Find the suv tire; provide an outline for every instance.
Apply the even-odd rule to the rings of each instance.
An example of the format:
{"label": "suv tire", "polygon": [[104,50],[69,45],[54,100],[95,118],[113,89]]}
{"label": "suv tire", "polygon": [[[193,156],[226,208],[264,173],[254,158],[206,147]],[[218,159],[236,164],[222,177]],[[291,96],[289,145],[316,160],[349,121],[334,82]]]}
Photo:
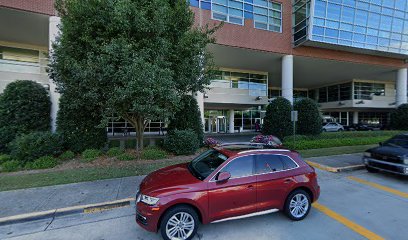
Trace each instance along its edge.
{"label": "suv tire", "polygon": [[163,240],[170,240],[173,238],[189,240],[193,238],[196,233],[198,228],[199,220],[198,216],[195,210],[188,206],[177,206],[165,212],[160,224],[160,230]]}
{"label": "suv tire", "polygon": [[290,220],[298,221],[302,220],[307,216],[310,211],[311,207],[311,200],[309,194],[305,191],[301,189],[297,189],[290,193],[286,200],[284,207],[284,212]]}

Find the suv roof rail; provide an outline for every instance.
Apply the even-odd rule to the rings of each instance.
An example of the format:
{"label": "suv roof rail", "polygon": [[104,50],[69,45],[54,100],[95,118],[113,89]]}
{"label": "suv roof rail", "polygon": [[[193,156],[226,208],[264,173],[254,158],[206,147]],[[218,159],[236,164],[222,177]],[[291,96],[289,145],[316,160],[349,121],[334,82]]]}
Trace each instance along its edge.
{"label": "suv roof rail", "polygon": [[231,142],[227,143],[223,143],[216,146],[218,146],[222,147],[227,146],[237,145],[248,146],[265,146],[265,144],[261,143],[245,142]]}
{"label": "suv roof rail", "polygon": [[289,152],[292,150],[284,149],[275,149],[272,148],[268,149],[260,149],[248,150],[240,152],[237,154],[242,154],[254,152],[273,152],[271,151],[278,152]]}

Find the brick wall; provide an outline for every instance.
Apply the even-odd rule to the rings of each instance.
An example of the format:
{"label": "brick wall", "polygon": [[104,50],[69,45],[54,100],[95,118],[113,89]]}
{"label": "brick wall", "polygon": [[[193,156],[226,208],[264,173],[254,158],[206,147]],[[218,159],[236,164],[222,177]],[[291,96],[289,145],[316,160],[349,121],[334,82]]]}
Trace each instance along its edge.
{"label": "brick wall", "polygon": [[0,7],[4,7],[9,8],[26,11],[44,14],[47,15],[55,15],[54,2],[54,0],[0,0]]}

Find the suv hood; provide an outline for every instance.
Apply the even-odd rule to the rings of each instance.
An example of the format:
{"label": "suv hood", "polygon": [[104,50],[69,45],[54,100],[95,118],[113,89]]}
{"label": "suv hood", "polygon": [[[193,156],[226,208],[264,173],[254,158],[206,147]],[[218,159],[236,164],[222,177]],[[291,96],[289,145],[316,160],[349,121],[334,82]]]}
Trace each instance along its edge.
{"label": "suv hood", "polygon": [[408,149],[400,147],[386,146],[381,146],[377,147],[367,150],[367,152],[378,154],[386,156],[392,156],[399,157],[408,154]]}
{"label": "suv hood", "polygon": [[198,188],[198,185],[203,182],[192,175],[188,168],[188,163],[184,163],[167,167],[154,171],[144,178],[140,186],[140,192],[143,194],[154,197],[171,195],[172,194],[190,191],[193,191]]}

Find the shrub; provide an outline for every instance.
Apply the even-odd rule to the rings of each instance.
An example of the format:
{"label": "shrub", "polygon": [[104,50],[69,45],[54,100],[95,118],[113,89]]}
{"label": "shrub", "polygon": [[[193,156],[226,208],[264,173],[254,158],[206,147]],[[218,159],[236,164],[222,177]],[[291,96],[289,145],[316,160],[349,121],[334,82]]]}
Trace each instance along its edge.
{"label": "shrub", "polygon": [[9,153],[8,144],[14,140],[18,133],[17,128],[10,126],[3,126],[5,127],[0,127],[0,152],[5,153]]}
{"label": "shrub", "polygon": [[199,146],[197,135],[194,131],[190,130],[174,130],[169,134],[165,140],[164,144],[166,149],[171,152],[175,153],[177,155],[188,155],[193,154],[198,150]]}
{"label": "shrub", "polygon": [[111,148],[107,151],[107,155],[110,157],[114,157],[119,155],[123,153],[124,151],[118,147],[113,147]]}
{"label": "shrub", "polygon": [[29,162],[26,166],[26,168],[33,169],[44,169],[53,168],[58,165],[58,163],[57,159],[51,156],[44,156],[37,159],[33,162]]}
{"label": "shrub", "polygon": [[142,159],[150,160],[163,159],[167,157],[167,156],[166,152],[161,149],[157,147],[148,147],[144,149],[141,156]]}
{"label": "shrub", "polygon": [[4,172],[14,172],[19,170],[21,166],[19,161],[13,160],[11,161],[4,162],[1,166],[2,168],[3,173]]}
{"label": "shrub", "polygon": [[100,150],[94,149],[86,149],[82,154],[82,156],[81,154],[83,160],[88,161],[92,161],[99,157],[100,155],[101,157],[102,152]]}
{"label": "shrub", "polygon": [[118,160],[123,161],[131,161],[135,159],[135,156],[129,153],[124,153],[118,156],[117,157]]}
{"label": "shrub", "polygon": [[47,131],[50,127],[50,113],[51,103],[47,92],[42,85],[33,81],[25,80],[18,80],[7,85],[3,93],[0,98],[0,126],[17,126],[20,132],[25,133],[35,131]]}
{"label": "shrub", "polygon": [[170,121],[168,128],[168,132],[170,133],[175,130],[188,130],[188,129],[192,130],[196,133],[199,144],[203,144],[203,137],[204,135],[202,122],[201,118],[201,114],[198,106],[197,101],[193,96],[189,95],[184,95],[181,100],[181,106],[180,110],[176,112],[174,116]]}
{"label": "shrub", "polygon": [[295,110],[298,111],[298,121],[296,125],[296,133],[304,135],[318,135],[321,133],[322,125],[322,118],[321,118],[317,103],[313,100],[309,98],[305,98],[295,102],[294,107]]}
{"label": "shrub", "polygon": [[276,136],[281,139],[282,139],[286,136],[293,134],[293,126],[291,120],[291,109],[292,111],[291,103],[286,98],[278,97],[271,102],[267,107],[263,125],[262,130],[263,135],[272,135]]}
{"label": "shrub", "polygon": [[63,145],[63,141],[61,136],[57,134],[53,134],[49,132],[35,132],[28,134],[22,135],[16,138],[10,145],[10,154],[13,159],[17,160],[23,164],[21,165],[25,165],[25,163],[30,162],[40,157],[48,155],[52,156],[56,156],[62,153]]}
{"label": "shrub", "polygon": [[63,136],[65,141],[65,147],[76,153],[80,153],[87,149],[102,149],[107,141],[106,129],[98,127],[102,118],[99,113],[95,110],[97,107],[85,101],[79,101],[76,94],[72,95],[68,93],[64,93],[60,99],[60,110],[58,111],[57,122],[57,132]]}
{"label": "shrub", "polygon": [[8,155],[2,154],[4,155],[0,155],[0,165],[5,162],[11,161],[12,160],[10,155]]}
{"label": "shrub", "polygon": [[407,122],[408,116],[408,104],[401,104],[400,106],[391,113],[390,120],[390,124],[393,129],[402,130],[408,130],[408,120]]}
{"label": "shrub", "polygon": [[59,159],[66,161],[64,160],[70,160],[74,158],[75,158],[75,153],[69,150],[67,151],[66,151],[59,156]]}

